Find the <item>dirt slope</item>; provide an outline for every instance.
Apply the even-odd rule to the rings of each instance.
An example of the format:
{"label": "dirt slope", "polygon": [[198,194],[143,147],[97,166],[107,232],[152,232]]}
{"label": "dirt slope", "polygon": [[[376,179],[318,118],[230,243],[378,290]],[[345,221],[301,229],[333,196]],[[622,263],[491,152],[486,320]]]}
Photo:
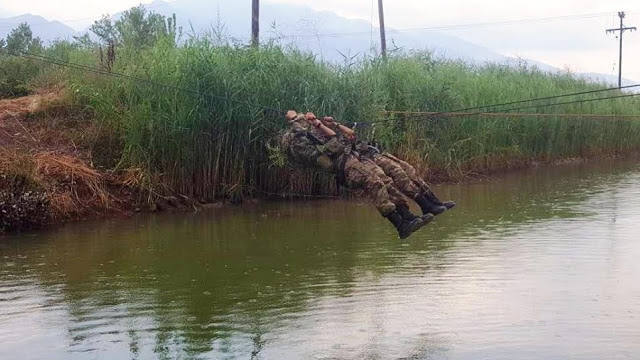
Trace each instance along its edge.
{"label": "dirt slope", "polygon": [[134,177],[114,174],[110,171],[94,168],[92,149],[82,145],[81,139],[92,134],[91,122],[82,120],[82,116],[77,116],[60,110],[63,101],[61,89],[53,89],[20,98],[0,100],[0,231],[28,229],[66,220],[100,216],[106,214],[126,214],[136,209],[137,199]]}

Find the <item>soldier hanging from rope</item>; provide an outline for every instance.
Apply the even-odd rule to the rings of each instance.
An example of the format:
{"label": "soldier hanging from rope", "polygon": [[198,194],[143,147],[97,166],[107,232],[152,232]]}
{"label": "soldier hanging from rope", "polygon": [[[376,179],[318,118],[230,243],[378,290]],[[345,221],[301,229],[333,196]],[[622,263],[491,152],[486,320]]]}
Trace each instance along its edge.
{"label": "soldier hanging from rope", "polygon": [[424,215],[430,213],[434,215],[438,215],[455,206],[455,203],[450,201],[442,202],[433,192],[427,183],[419,176],[417,171],[413,166],[389,153],[385,152],[381,153],[377,148],[362,140],[357,140],[354,130],[337,122],[331,117],[323,117],[322,122],[325,126],[338,134],[338,139],[343,139],[343,142],[353,143],[356,150],[360,155],[360,159],[363,163],[372,162],[380,168],[386,176],[381,178],[388,180],[384,182],[387,183],[391,182],[404,194],[415,201],[420,207]]}
{"label": "soldier hanging from rope", "polygon": [[323,124],[313,113],[299,114],[292,110],[285,117],[290,126],[281,138],[281,145],[290,159],[298,165],[336,174],[340,182],[350,189],[362,189],[372,201],[382,216],[387,218],[395,227],[401,239],[406,238],[432,220],[433,214],[425,214],[421,218],[411,213],[405,199],[400,192],[388,178],[383,180],[380,176],[386,177],[381,169],[372,162],[366,164],[360,161],[358,155],[349,145],[339,141],[337,133]]}

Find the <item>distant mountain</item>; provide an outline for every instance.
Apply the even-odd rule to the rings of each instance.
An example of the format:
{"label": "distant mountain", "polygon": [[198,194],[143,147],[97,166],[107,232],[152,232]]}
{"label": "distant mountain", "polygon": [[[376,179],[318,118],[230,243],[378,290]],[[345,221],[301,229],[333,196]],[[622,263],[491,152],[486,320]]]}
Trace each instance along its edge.
{"label": "distant mountain", "polygon": [[[283,44],[289,44],[317,54],[324,60],[334,62],[344,61],[350,57],[366,55],[379,50],[379,28],[364,20],[348,19],[328,11],[316,11],[308,7],[274,2],[261,1],[260,17],[261,41],[275,40]],[[187,36],[205,32],[220,31],[229,36],[244,42],[249,41],[251,8],[245,2],[220,0],[182,0],[174,2],[157,0],[146,7],[150,10],[169,16],[174,13]],[[557,68],[536,60],[512,58],[460,38],[436,31],[415,31],[407,32],[387,28],[388,49],[419,50],[430,50],[437,56],[462,60],[476,64],[491,62],[517,66],[523,62],[547,72],[559,72]],[[595,82],[602,82],[617,85],[617,78],[606,74],[590,73],[575,74]],[[634,83],[629,80],[624,81],[629,84]]]}
{"label": "distant mountain", "polygon": [[64,24],[58,21],[49,21],[43,17],[29,14],[0,19],[0,38],[6,38],[7,35],[22,22],[26,22],[29,24],[34,36],[40,37],[43,41],[46,44],[57,38],[69,39],[74,35],[76,35],[76,31]]}
{"label": "distant mountain", "polygon": [[[262,41],[275,40],[283,44],[290,44],[317,54],[327,61],[342,61],[346,57],[366,54],[370,54],[372,49],[379,49],[378,28],[363,20],[348,19],[328,11],[316,11],[308,7],[264,1],[261,4],[260,16]],[[172,2],[158,0],[146,6],[149,10],[168,16],[174,13],[187,36],[200,33],[221,30],[227,35],[241,41],[248,41],[250,34],[250,8],[245,2],[217,0],[183,0]],[[488,61],[505,62],[507,58],[486,48],[440,32],[420,32],[406,33],[387,28],[389,48],[431,50],[437,55],[462,59],[473,62],[484,62]]]}

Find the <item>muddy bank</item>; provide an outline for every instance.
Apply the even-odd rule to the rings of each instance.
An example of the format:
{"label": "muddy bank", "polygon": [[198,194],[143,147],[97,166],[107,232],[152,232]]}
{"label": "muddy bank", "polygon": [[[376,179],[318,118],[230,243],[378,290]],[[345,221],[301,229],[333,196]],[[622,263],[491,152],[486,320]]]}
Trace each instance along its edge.
{"label": "muddy bank", "polygon": [[39,227],[50,222],[51,210],[48,194],[32,184],[29,180],[23,177],[13,176],[9,176],[5,174],[0,174],[0,232],[5,231],[21,231]]}
{"label": "muddy bank", "polygon": [[116,169],[122,147],[117,134],[105,130],[95,121],[93,113],[85,107],[74,105],[64,94],[64,89],[52,88],[24,97],[0,100],[0,232],[27,230],[74,220],[107,217],[129,216],[138,211],[161,211],[193,209],[195,205],[190,199],[170,192],[158,193],[145,185],[145,177],[141,170],[136,168]]}
{"label": "muddy bank", "polygon": [[95,131],[89,121],[84,119],[90,115],[64,106],[61,89],[52,89],[21,98],[0,100],[0,207],[2,211],[0,219],[0,231],[25,230],[76,219],[117,215],[126,215],[136,210],[141,202],[134,175],[126,172],[120,174],[95,166],[94,148],[88,145],[94,138]]}

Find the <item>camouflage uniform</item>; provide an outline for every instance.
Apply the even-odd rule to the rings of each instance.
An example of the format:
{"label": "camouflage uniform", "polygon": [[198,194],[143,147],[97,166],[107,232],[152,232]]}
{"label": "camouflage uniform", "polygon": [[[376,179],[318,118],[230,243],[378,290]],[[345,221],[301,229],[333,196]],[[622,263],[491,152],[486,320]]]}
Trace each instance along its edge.
{"label": "camouflage uniform", "polygon": [[343,169],[346,186],[351,189],[363,189],[367,195],[372,201],[380,214],[384,216],[396,210],[396,206],[402,204],[406,203],[403,197],[395,188],[386,186],[383,180],[372,171],[371,168],[362,163],[353,153],[342,154],[342,157],[346,157],[344,160],[344,169]]}
{"label": "camouflage uniform", "polygon": [[381,154],[375,153],[370,156],[371,160],[376,164],[392,179],[394,183],[403,193],[412,198],[414,198],[422,193],[422,189],[418,185],[420,180],[414,168],[409,164],[394,157],[393,155],[386,153]]}
{"label": "camouflage uniform", "polygon": [[290,159],[295,163],[303,167],[308,167],[317,169],[322,171],[335,172],[334,162],[325,151],[322,146],[307,136],[307,132],[314,136],[320,141],[326,140],[324,134],[317,134],[320,132],[305,122],[304,115],[300,114],[291,122],[290,128],[280,137],[280,145]]}
{"label": "camouflage uniform", "polygon": [[[392,162],[400,166],[406,176],[418,190],[417,195],[422,195],[426,197],[431,201],[437,205],[443,205],[443,203],[433,192],[430,187],[423,178],[419,176],[415,168],[410,164],[386,152],[381,155],[379,154],[373,159],[377,163]],[[413,188],[410,186],[406,186],[406,193],[402,187],[404,193],[410,196]],[[407,181],[403,179],[401,174],[398,176],[401,183],[405,184]],[[393,175],[390,176],[396,181]],[[398,172],[396,168],[395,172]]]}
{"label": "camouflage uniform", "polygon": [[[282,137],[281,143],[290,158],[299,165],[309,167],[342,175],[346,187],[353,189],[362,189],[372,201],[379,212],[384,216],[396,210],[396,205],[406,204],[404,197],[394,186],[387,187],[384,181],[392,182],[381,169],[372,162],[363,163],[351,150],[351,144],[341,134],[337,138],[329,138],[316,128],[306,123],[303,115],[299,115],[292,123],[290,128]],[[342,153],[338,154],[327,151],[326,146],[335,140],[342,145]],[[305,135],[305,131],[325,144],[318,144]]]}
{"label": "camouflage uniform", "polygon": [[428,185],[418,174],[415,168],[410,164],[400,159],[389,153],[380,153],[378,149],[363,141],[359,141],[354,148],[362,155],[361,158],[363,162],[367,160],[372,162],[382,170],[392,184],[404,194],[414,199],[422,195],[429,195],[435,199],[435,196]]}

